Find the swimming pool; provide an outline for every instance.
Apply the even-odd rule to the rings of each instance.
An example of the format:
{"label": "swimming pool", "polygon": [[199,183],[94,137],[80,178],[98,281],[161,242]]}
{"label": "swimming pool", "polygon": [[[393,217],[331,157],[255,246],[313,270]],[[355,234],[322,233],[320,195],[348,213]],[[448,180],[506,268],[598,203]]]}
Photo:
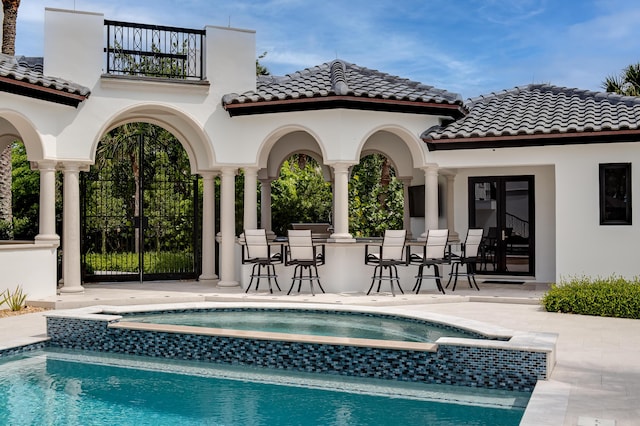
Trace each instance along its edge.
{"label": "swimming pool", "polygon": [[447,425],[471,424],[480,425],[518,425],[530,395],[526,393],[484,390],[337,377],[215,366],[192,362],[159,361],[126,356],[98,355],[94,353],[46,350],[0,359],[0,417],[9,424],[174,425],[249,425],[297,424],[314,425],[399,425],[414,424]]}
{"label": "swimming pool", "polygon": [[226,329],[339,337],[412,342],[434,342],[441,337],[483,338],[478,334],[451,327],[408,318],[401,318],[382,315],[362,314],[351,312],[309,310],[257,309],[218,309],[214,310],[170,311],[141,314],[124,315],[124,321],[163,324],[167,324]]}

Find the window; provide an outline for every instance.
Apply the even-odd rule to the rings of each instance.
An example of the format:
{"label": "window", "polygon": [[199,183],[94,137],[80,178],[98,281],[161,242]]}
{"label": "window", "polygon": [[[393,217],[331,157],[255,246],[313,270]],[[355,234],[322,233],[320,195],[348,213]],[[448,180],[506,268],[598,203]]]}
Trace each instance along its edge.
{"label": "window", "polygon": [[631,225],[632,221],[631,214],[631,163],[611,163],[607,164],[600,164],[599,174],[600,198],[600,225]]}

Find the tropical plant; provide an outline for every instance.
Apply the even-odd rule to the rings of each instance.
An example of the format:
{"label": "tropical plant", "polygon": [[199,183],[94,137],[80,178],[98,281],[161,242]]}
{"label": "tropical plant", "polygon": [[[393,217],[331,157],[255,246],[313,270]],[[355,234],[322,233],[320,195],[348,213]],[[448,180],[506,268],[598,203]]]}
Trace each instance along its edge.
{"label": "tropical plant", "polygon": [[0,293],[0,306],[6,303],[11,311],[20,311],[24,306],[25,301],[27,296],[22,290],[21,286],[17,286],[15,290],[11,293],[9,289],[6,289],[4,293]]}
{"label": "tropical plant", "polygon": [[264,54],[259,55],[257,59],[256,60],[256,75],[270,75],[270,73],[268,69],[260,63],[260,60],[266,57],[267,53],[266,51],[262,53]]}
{"label": "tropical plant", "polygon": [[3,15],[3,22],[2,53],[13,56],[15,55],[16,26],[19,6],[20,6],[20,0],[2,0],[4,17]]}
{"label": "tropical plant", "polygon": [[608,92],[610,92],[628,96],[640,96],[640,62],[629,65],[623,69],[623,71],[617,76],[614,75],[608,76],[602,84],[602,87]]}
{"label": "tropical plant", "polygon": [[[9,239],[13,237],[12,230],[12,194],[11,143],[4,148],[0,154],[0,223],[5,222],[1,226],[8,230]],[[15,56],[15,51],[16,27],[18,11],[20,0],[2,0],[3,10],[2,53],[8,55]]]}

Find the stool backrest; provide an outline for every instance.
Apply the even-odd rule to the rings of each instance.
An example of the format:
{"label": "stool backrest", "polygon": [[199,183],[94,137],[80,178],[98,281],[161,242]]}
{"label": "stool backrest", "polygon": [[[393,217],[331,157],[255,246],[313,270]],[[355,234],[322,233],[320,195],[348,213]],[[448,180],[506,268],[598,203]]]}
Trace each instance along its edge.
{"label": "stool backrest", "polygon": [[382,260],[401,260],[403,256],[404,252],[405,243],[406,237],[406,230],[386,230],[384,236],[382,248]]}
{"label": "stool backrest", "polygon": [[268,242],[267,244],[266,231],[263,229],[250,229],[244,231],[245,243],[247,251],[247,255],[249,259],[264,258],[269,258]]}
{"label": "stool backrest", "polygon": [[467,258],[472,258],[477,257],[478,252],[483,237],[484,231],[483,229],[469,229],[465,241],[464,250],[464,256]]}
{"label": "stool backrest", "polygon": [[426,245],[425,252],[425,259],[442,259],[445,257],[449,231],[448,229],[429,229],[427,235]]}
{"label": "stool backrest", "polygon": [[310,229],[305,230],[288,230],[288,243],[290,260],[314,260],[314,252],[312,238],[312,233]]}

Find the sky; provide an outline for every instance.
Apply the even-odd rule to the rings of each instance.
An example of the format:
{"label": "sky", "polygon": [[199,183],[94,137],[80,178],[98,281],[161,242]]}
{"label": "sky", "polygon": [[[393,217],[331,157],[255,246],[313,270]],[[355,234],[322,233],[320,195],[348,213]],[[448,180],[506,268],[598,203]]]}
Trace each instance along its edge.
{"label": "sky", "polygon": [[640,1],[630,0],[179,0],[22,0],[18,13],[16,55],[43,56],[44,7],[104,13],[106,19],[200,29],[210,25],[256,30],[256,56],[268,52],[261,62],[273,75],[284,75],[338,59],[458,93],[465,99],[532,83],[544,83],[599,91],[605,77],[619,74],[625,66],[640,62]]}

